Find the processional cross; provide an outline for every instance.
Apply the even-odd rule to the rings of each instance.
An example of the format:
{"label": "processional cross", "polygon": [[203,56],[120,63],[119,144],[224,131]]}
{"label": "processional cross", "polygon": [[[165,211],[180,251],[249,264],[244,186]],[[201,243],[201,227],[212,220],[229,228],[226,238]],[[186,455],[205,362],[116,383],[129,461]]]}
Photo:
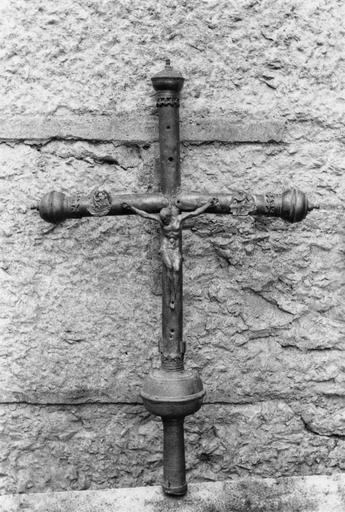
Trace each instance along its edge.
{"label": "processional cross", "polygon": [[165,68],[151,79],[156,92],[159,122],[160,168],[160,193],[138,194],[114,194],[102,189],[94,189],[91,194],[66,197],[63,193],[54,191],[44,195],[37,208],[45,221],[56,223],[68,218],[95,216],[134,214],[157,222],[160,226],[161,238],[160,252],[162,260],[162,335],[159,345],[161,368],[152,371],[145,381],[141,395],[145,406],[152,414],[161,416],[163,424],[163,491],[171,495],[184,495],[187,490],[185,474],[184,417],[197,411],[201,406],[205,392],[201,380],[196,371],[184,369],[185,343],[183,339],[182,248],[182,224],[188,218],[202,214],[259,215],[279,217],[290,222],[300,222],[314,206],[310,205],[304,193],[293,188],[281,194],[253,194],[242,191],[212,194],[202,193],[183,193],[180,189],[181,182],[180,171],[179,96],[184,80],[180,73],[173,69],[167,59]]}

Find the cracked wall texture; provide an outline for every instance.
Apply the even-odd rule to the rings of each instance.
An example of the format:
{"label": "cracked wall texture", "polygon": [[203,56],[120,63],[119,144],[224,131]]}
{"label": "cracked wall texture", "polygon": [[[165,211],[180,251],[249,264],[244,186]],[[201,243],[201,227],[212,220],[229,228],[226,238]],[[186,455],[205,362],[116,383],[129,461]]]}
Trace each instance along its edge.
{"label": "cracked wall texture", "polygon": [[[159,244],[156,226],[135,217],[71,220],[54,227],[43,222],[29,206],[50,189],[87,192],[99,183],[114,191],[136,192],[157,189],[157,144],[125,145],[49,139],[43,143],[27,141],[0,144],[1,245],[0,344],[0,488],[2,493],[131,486],[157,483],[162,471],[160,422],[146,413],[138,396],[144,375],[156,364],[160,324]],[[296,186],[328,206],[342,203],[344,196],[345,65],[343,56],[345,7],[342,1],[236,1],[143,2],[3,0],[0,5],[1,18],[0,73],[0,115],[95,114],[138,111],[138,119],[156,115],[149,77],[162,67],[162,59],[169,55],[187,78],[181,103],[181,116],[193,118],[196,113],[228,116],[229,121],[276,119],[286,120],[286,130],[280,144],[184,144],[181,150],[183,187],[214,192],[238,187],[262,192]],[[185,333],[188,367],[199,368],[207,390],[206,405],[194,416],[186,420],[187,467],[190,481],[214,480],[248,475],[277,476],[316,474],[345,471],[345,372],[344,357],[345,221],[342,209],[313,211],[300,225],[289,225],[275,219],[204,216],[190,223],[184,232],[185,280]]]}

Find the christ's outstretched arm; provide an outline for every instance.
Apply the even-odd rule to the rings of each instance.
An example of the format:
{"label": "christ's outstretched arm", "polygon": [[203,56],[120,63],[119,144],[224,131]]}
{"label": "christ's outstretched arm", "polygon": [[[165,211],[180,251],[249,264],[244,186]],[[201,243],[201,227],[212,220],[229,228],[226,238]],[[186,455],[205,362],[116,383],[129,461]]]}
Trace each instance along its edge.
{"label": "christ's outstretched arm", "polygon": [[144,218],[146,218],[150,220],[153,220],[160,223],[161,224],[162,222],[159,214],[151,214],[143,210],[139,209],[124,202],[121,206],[132,211],[138,215]]}
{"label": "christ's outstretched arm", "polygon": [[180,214],[181,223],[182,222],[188,218],[194,217],[199,215],[205,212],[209,207],[214,205],[218,202],[218,198],[210,198],[205,204],[194,210],[190,212],[187,212]]}

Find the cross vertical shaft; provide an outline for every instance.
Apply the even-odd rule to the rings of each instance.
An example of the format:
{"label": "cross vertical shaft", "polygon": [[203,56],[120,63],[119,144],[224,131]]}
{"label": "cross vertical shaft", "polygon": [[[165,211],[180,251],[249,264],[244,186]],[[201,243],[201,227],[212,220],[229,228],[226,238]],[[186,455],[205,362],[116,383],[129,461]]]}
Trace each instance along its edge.
{"label": "cross vertical shaft", "polygon": [[[171,378],[175,372],[183,372],[184,345],[183,340],[183,286],[182,263],[182,236],[181,223],[177,221],[178,210],[172,205],[181,186],[180,163],[179,110],[179,93],[182,88],[184,79],[170,67],[170,60],[166,60],[166,68],[152,78],[153,87],[157,92],[157,104],[159,120],[160,172],[160,185],[161,191],[167,198],[170,206],[170,212],[166,212],[169,219],[161,227],[162,284],[162,337],[160,342],[161,364],[162,371],[158,380],[164,382],[164,371],[169,372]],[[163,428],[163,488],[166,493],[176,495],[184,495],[187,489],[185,473],[184,423],[184,415],[166,414],[162,416]],[[164,217],[164,208],[161,212],[161,218],[164,223]]]}
{"label": "cross vertical shaft", "polygon": [[[165,69],[152,78],[153,86],[157,92],[157,102],[159,122],[160,168],[160,185],[162,193],[167,197],[170,204],[174,200],[181,186],[180,161],[179,110],[179,93],[182,88],[184,79],[171,68],[169,59],[167,60]],[[184,353],[183,336],[183,290],[182,257],[177,268],[168,268],[163,259],[162,272],[162,336],[160,347],[163,368],[174,370],[183,369],[183,357]],[[182,234],[181,229],[179,225],[174,239],[171,243],[175,243],[177,252],[182,254]]]}

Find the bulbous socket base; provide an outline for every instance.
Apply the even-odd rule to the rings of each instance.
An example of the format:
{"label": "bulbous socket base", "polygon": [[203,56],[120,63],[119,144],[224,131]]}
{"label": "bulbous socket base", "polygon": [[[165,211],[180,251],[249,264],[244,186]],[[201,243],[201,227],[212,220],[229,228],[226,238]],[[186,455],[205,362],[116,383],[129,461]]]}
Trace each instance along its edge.
{"label": "bulbous socket base", "polygon": [[145,381],[141,395],[145,406],[148,411],[163,418],[177,418],[192,414],[200,409],[205,392],[200,378],[197,372],[191,370],[177,371],[169,371],[160,369],[152,371]]}
{"label": "bulbous socket base", "polygon": [[170,495],[181,496],[185,494],[187,490],[185,467],[184,430],[183,425],[184,417],[197,411],[201,406],[205,392],[200,378],[196,371],[183,371],[170,370],[161,368],[152,372],[145,381],[141,395],[146,409],[153,414],[162,417],[163,427],[163,481],[162,486],[165,493]]}

